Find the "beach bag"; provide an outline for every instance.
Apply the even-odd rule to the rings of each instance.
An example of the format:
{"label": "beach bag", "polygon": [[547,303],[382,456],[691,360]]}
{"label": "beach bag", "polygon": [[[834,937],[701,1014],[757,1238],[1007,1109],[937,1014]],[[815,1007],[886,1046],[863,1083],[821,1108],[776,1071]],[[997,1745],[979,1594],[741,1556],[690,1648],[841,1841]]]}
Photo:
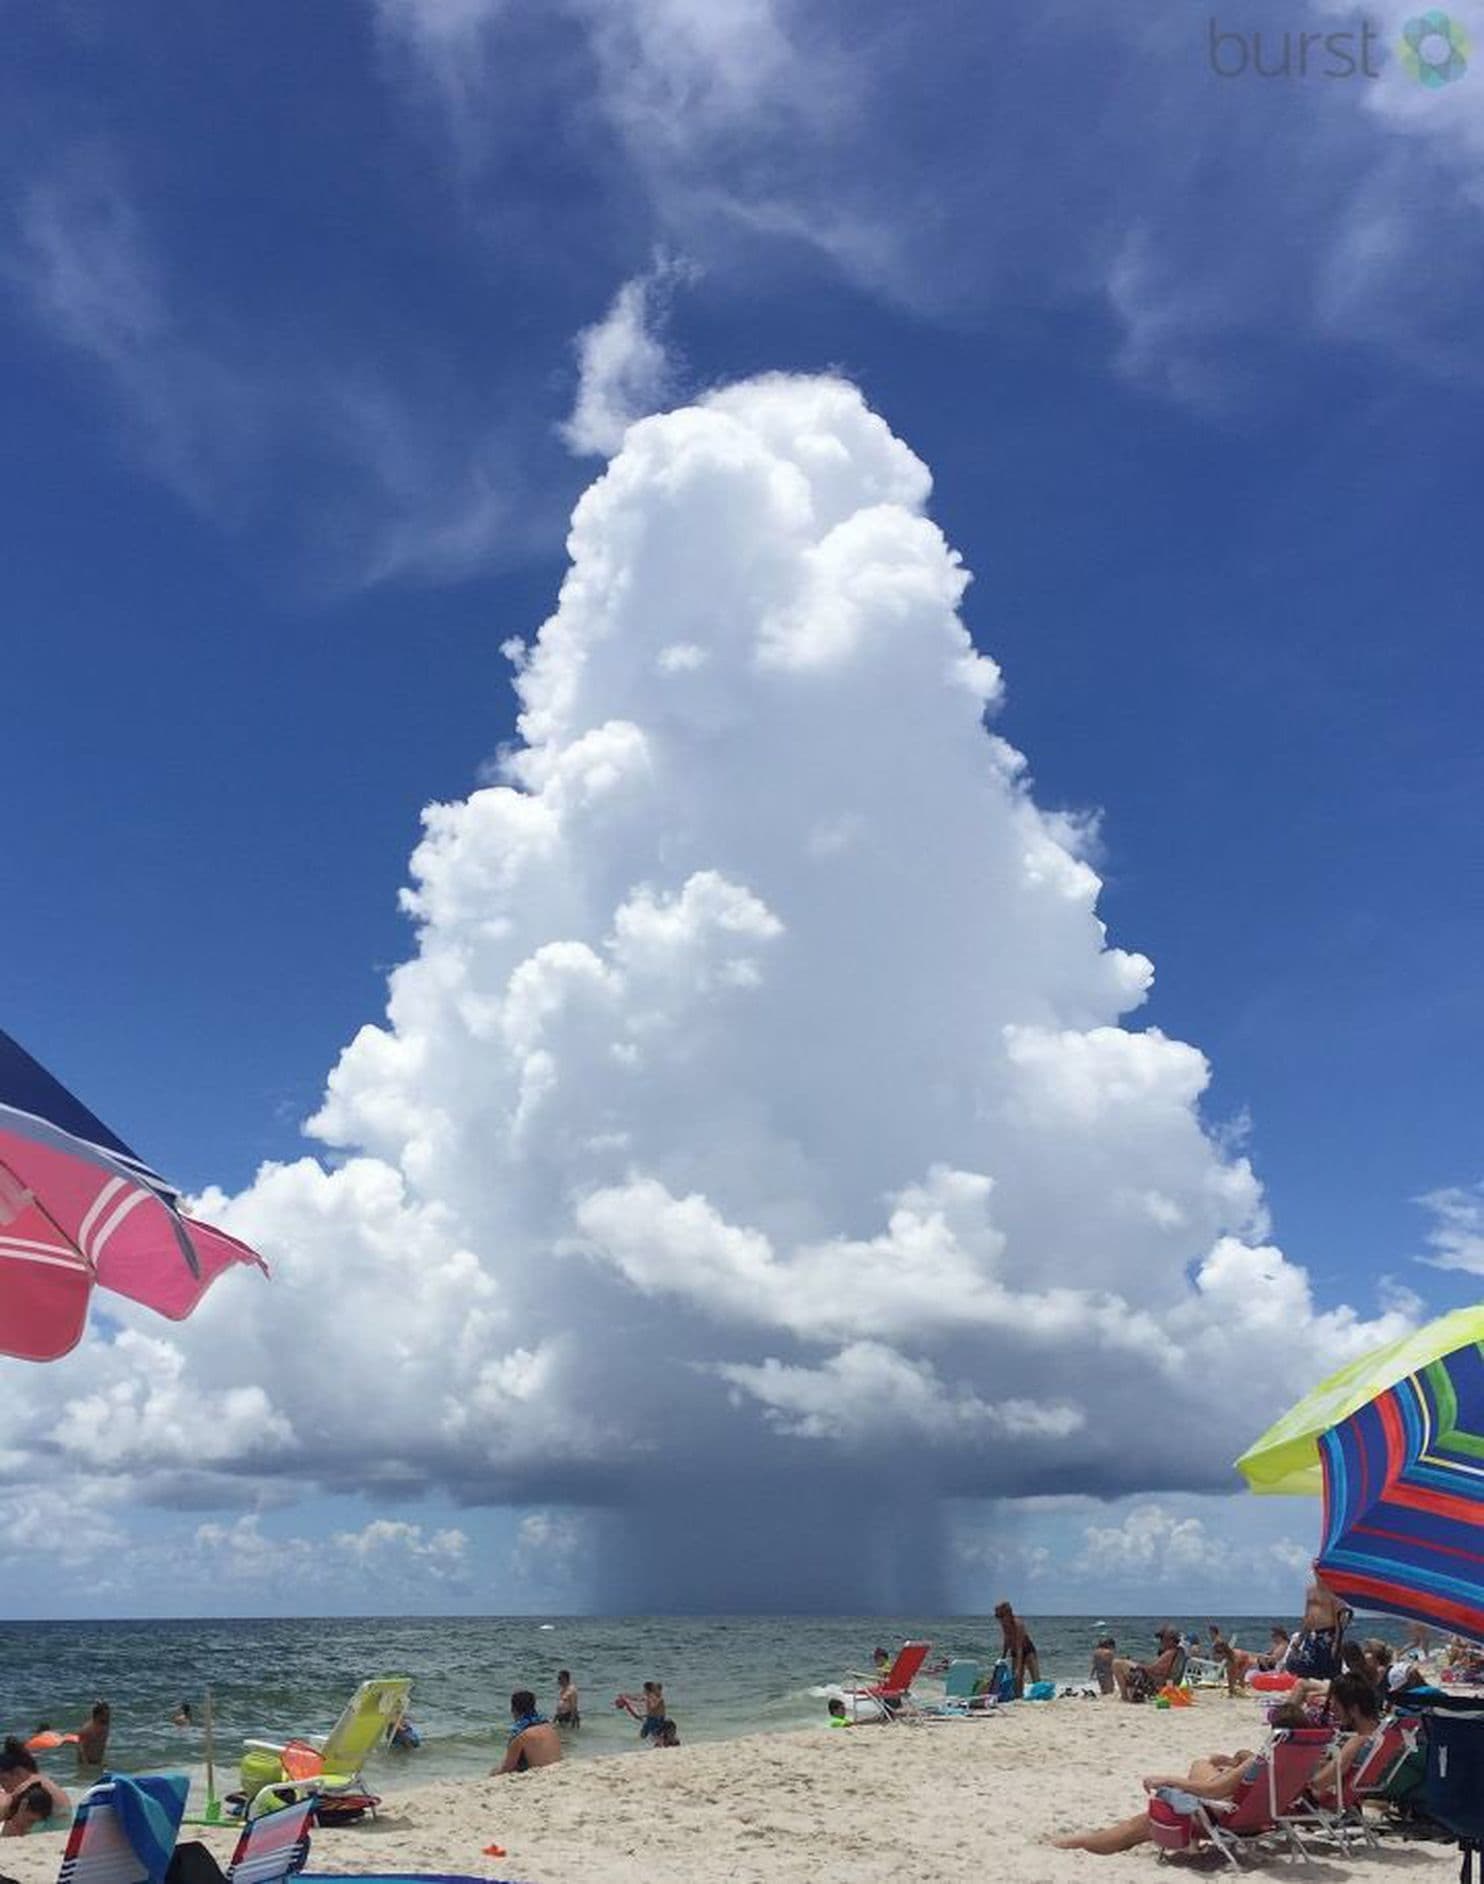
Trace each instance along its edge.
{"label": "beach bag", "polygon": [[164,1884],[222,1884],[223,1872],[215,1857],[203,1842],[194,1840],[178,1843],[173,1850],[164,1878]]}
{"label": "beach bag", "polygon": [[1015,1690],[1013,1673],[1009,1661],[1002,1657],[995,1665],[989,1679],[989,1692],[996,1701],[1008,1701],[1015,1699]]}
{"label": "beach bag", "polygon": [[1410,1811],[1421,1806],[1426,1777],[1427,1759],[1425,1746],[1419,1744],[1402,1758],[1387,1777],[1381,1791],[1381,1796],[1388,1805]]}
{"label": "beach bag", "polygon": [[1025,1690],[1025,1699],[1038,1701],[1054,1699],[1056,1692],[1056,1686],[1052,1681],[1042,1680],[1031,1683]]}
{"label": "beach bag", "polygon": [[1460,1884],[1472,1884],[1475,1856],[1484,1846],[1484,1710],[1476,1697],[1440,1697],[1422,1709],[1426,1734],[1426,1771],[1423,1794],[1428,1815],[1457,1838],[1461,1848]]}

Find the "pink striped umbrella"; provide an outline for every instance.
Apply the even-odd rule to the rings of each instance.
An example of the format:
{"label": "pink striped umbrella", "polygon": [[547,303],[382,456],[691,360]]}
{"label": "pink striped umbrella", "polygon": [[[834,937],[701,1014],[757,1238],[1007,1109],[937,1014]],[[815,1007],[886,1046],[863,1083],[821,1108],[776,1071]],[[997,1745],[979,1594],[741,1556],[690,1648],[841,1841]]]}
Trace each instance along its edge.
{"label": "pink striped umbrella", "polygon": [[81,1338],[95,1284],[177,1320],[187,1318],[216,1277],[237,1264],[267,1265],[253,1250],[224,1232],[186,1217],[175,1189],[141,1162],[128,1146],[4,1032],[0,1030],[0,1354],[42,1362],[68,1353]]}

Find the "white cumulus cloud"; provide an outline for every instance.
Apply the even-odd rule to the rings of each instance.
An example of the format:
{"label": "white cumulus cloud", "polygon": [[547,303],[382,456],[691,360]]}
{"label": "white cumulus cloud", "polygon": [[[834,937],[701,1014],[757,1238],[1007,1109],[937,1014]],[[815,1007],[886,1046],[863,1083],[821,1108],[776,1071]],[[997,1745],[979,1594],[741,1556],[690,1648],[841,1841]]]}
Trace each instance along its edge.
{"label": "white cumulus cloud", "polygon": [[[937,1595],[936,1499],[1222,1489],[1233,1454],[1308,1380],[1402,1329],[1410,1308],[1325,1305],[1274,1241],[1255,1172],[1201,1111],[1211,1072],[1200,1050],[1135,1022],[1154,970],[1104,934],[1091,823],[1038,807],[1020,754],[984,726],[1002,682],[957,612],[968,574],[928,514],[929,471],[846,381],[766,377],[635,423],[572,516],[569,568],[554,613],[514,655],[520,731],[494,782],[428,812],[404,901],[416,940],[390,979],[386,1014],[346,1045],[310,1129],[329,1157],[266,1167],[246,1192],[201,1206],[268,1254],[276,1276],[224,1283],[178,1331],[93,1336],[46,1380],[0,1383],[6,1433],[20,1456],[55,1441],[56,1405],[82,1401],[61,1439],[91,1430],[142,1496],[182,1496],[180,1431],[199,1408],[190,1495],[254,1496],[283,1485],[614,1513],[618,1542],[586,1557],[599,1587],[629,1561],[648,1601],[785,1601],[827,1556],[835,1602]],[[900,1531],[843,1567],[829,1536],[890,1483]],[[375,1531],[364,1547],[456,1557],[452,1545]],[[680,1514],[662,1565],[642,1543],[655,1514]],[[567,1534],[530,1534],[527,1557]]]}
{"label": "white cumulus cloud", "polygon": [[578,456],[610,456],[620,448],[627,429],[635,420],[657,409],[673,389],[674,369],[662,336],[672,288],[692,273],[683,262],[661,256],[650,270],[623,283],[602,320],[582,330],[575,342],[580,373],[573,410],[560,429],[569,448]]}

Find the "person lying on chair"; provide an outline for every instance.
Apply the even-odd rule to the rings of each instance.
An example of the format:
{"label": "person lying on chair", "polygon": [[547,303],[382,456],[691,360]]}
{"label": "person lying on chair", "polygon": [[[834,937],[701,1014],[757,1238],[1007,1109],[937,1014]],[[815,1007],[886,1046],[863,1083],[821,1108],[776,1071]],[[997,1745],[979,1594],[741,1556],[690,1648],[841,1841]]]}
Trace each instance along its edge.
{"label": "person lying on chair", "polygon": [[[1185,1776],[1152,1774],[1141,1781],[1146,1793],[1152,1795],[1168,1787],[1205,1802],[1234,1798],[1259,1772],[1258,1755],[1248,1749],[1229,1755],[1211,1755],[1195,1761]],[[1052,1841],[1057,1848],[1085,1850],[1100,1855],[1111,1855],[1133,1849],[1152,1838],[1148,1809],[1105,1828],[1062,1836]],[[1307,1724],[1302,1710],[1287,1703],[1274,1710],[1270,1723],[1277,1728],[1301,1728]]]}

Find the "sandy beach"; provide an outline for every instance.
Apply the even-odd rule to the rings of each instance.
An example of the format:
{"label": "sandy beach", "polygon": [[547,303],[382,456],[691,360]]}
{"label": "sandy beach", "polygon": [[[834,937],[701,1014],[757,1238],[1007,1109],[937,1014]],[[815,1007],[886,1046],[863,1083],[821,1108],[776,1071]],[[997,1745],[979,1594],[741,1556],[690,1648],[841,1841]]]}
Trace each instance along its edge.
{"label": "sandy beach", "polygon": [[[315,1872],[442,1872],[552,1884],[576,1878],[607,1884],[807,1884],[838,1873],[866,1883],[913,1876],[952,1883],[991,1875],[1022,1884],[1091,1884],[1155,1871],[1152,1849],[1106,1859],[1053,1850],[1047,1841],[1060,1832],[1125,1816],[1138,1806],[1140,1774],[1183,1767],[1199,1753],[1260,1743],[1263,1729],[1253,1702],[1203,1696],[1193,1709],[1168,1712],[1107,1701],[1020,1705],[979,1723],[789,1733],[568,1763],[536,1773],[483,1781],[447,1781],[389,1796],[376,1823],[316,1834],[310,1869]],[[1394,1842],[1377,1854],[1325,1855],[1318,1863],[1327,1880],[1454,1876],[1458,1860],[1452,1846]],[[61,1856],[59,1839],[37,1836],[5,1845],[0,1871],[24,1884],[50,1884]],[[187,1829],[227,1861],[236,1833]],[[483,1855],[491,1842],[505,1848],[504,1859]]]}

